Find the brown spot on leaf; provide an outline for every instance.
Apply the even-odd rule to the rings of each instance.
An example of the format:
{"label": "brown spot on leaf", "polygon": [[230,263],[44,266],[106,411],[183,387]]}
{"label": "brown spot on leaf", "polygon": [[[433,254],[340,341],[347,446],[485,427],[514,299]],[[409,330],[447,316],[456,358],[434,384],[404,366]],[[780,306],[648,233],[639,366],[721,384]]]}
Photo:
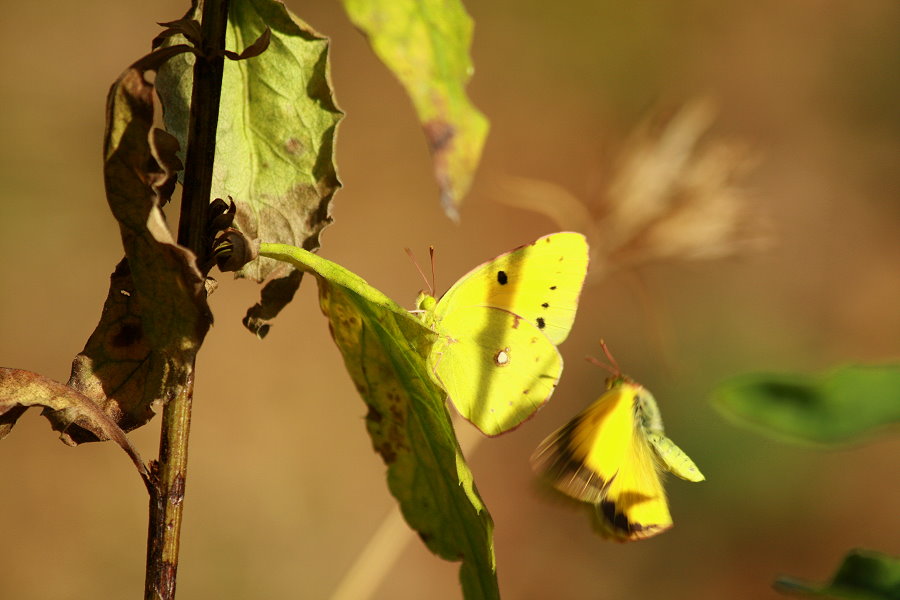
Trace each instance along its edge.
{"label": "brown spot on leaf", "polygon": [[430,151],[434,154],[440,154],[447,150],[455,135],[455,128],[449,123],[441,119],[433,119],[423,124],[423,128]]}
{"label": "brown spot on leaf", "polygon": [[300,154],[306,151],[303,142],[293,137],[288,139],[285,143],[285,149],[289,154],[296,155]]}
{"label": "brown spot on leaf", "polygon": [[[366,417],[367,420],[373,423],[378,424],[382,422],[383,418],[382,414],[373,406],[369,405],[368,410]],[[363,391],[361,388],[359,391],[361,395],[364,395]]]}
{"label": "brown spot on leaf", "polygon": [[111,344],[116,347],[124,347],[139,343],[143,338],[143,331],[140,322],[126,323],[121,325],[116,333],[112,337]]}
{"label": "brown spot on leaf", "polygon": [[450,163],[449,156],[452,152],[456,131],[452,124],[437,118],[423,123],[423,129],[429,149],[432,155],[435,177],[440,189],[440,200],[446,214],[455,222],[459,222],[459,214],[456,205],[459,200],[454,184],[453,177],[450,171]]}
{"label": "brown spot on leaf", "polygon": [[397,460],[397,455],[390,443],[385,441],[376,448],[378,452],[382,457],[386,465],[389,465]]}

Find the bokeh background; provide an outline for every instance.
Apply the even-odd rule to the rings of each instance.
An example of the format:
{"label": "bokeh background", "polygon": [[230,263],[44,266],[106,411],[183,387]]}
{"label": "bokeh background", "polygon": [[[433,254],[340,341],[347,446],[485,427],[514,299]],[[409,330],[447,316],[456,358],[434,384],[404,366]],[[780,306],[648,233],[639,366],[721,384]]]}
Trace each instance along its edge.
{"label": "bokeh background", "polygon": [[[468,3],[476,24],[472,97],[493,122],[484,159],[457,226],[440,213],[425,144],[407,98],[336,4],[287,2],[290,8],[333,40],[332,73],[338,99],[347,116],[339,131],[338,165],[345,188],[337,194],[321,254],[353,269],[396,300],[410,305],[422,283],[401,249],[436,245],[439,288],[496,254],[557,229],[546,217],[497,202],[507,176],[544,179],[589,202],[603,186],[629,133],[657,107],[678,105],[701,94],[716,97],[720,115],[710,135],[745,140],[760,159],[741,182],[756,210],[769,218],[772,242],[766,251],[711,262],[661,262],[596,280],[584,292],[574,332],[561,348],[568,368],[550,404],[515,434],[482,443],[469,460],[497,526],[495,542],[502,592],[510,599],[773,598],[770,583],[778,573],[824,581],[851,547],[868,547],[900,556],[900,440],[895,434],[828,451],[782,444],[733,427],[708,404],[716,383],[731,375],[756,370],[822,370],[841,363],[886,361],[900,356],[900,35],[900,4],[892,0],[635,3],[494,0]],[[199,357],[178,598],[327,598],[391,508],[380,459],[372,452],[362,419],[366,408],[351,386],[308,281],[263,342],[245,332],[239,321],[259,290],[224,275],[211,301],[217,320]],[[118,231],[102,196],[101,152],[105,91],[122,69],[148,49],[158,21],[173,20],[187,9],[184,2],[13,3],[6,0],[0,27],[0,253],[5,259],[0,308],[0,365],[35,370],[63,382],[99,315],[111,270],[121,254]],[[2,535],[0,599],[139,598],[143,583],[147,501],[144,488],[126,457],[110,443],[65,448],[33,410],[0,445]],[[656,393],[670,433],[709,477],[706,483],[668,482],[675,529],[651,540],[620,546],[593,534],[586,514],[554,501],[537,487],[527,459],[539,441],[599,395],[605,374],[581,359],[599,352],[598,339],[607,339],[625,370]],[[438,560],[413,538],[371,597],[385,599],[458,598],[457,564]],[[147,459],[156,455],[158,422],[132,434]]]}

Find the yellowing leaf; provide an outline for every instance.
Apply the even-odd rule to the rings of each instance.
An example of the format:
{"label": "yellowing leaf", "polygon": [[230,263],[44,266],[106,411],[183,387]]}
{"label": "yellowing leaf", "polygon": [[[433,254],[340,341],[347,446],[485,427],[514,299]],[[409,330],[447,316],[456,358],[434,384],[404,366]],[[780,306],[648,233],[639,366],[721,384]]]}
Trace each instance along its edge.
{"label": "yellowing leaf", "polygon": [[298,268],[313,274],[319,283],[320,306],[328,319],[334,340],[343,355],[347,370],[368,407],[366,424],[374,446],[388,467],[388,486],[399,503],[406,521],[419,535],[431,551],[448,560],[461,560],[460,577],[466,598],[499,598],[492,545],[492,520],[475,487],[471,473],[459,448],[444,401],[444,392],[431,381],[424,358],[436,338],[435,334],[402,308],[354,274],[331,262],[300,249],[278,244],[262,244],[260,254],[290,263]]}
{"label": "yellowing leaf", "polygon": [[[252,239],[261,239],[314,249],[319,247],[319,234],[330,222],[330,200],[340,185],[333,161],[335,129],[342,115],[332,96],[328,62],[328,40],[290,13],[282,3],[272,0],[235,0],[231,3],[225,47],[239,52],[252,44],[269,27],[272,35],[267,49],[251,59],[225,62],[212,189],[213,197],[232,198],[237,206],[234,226]],[[266,294],[263,302],[250,310],[244,324],[260,335],[266,335],[267,323],[291,298],[301,279],[288,265],[263,258],[248,264],[237,274],[260,282],[268,278],[278,282]],[[166,127],[185,145],[189,113],[194,55],[183,54],[165,64],[156,81],[163,104]],[[173,36],[168,43],[184,42],[182,36]]]}
{"label": "yellowing leaf", "polygon": [[351,21],[366,34],[375,53],[400,81],[411,98],[424,131],[433,160],[435,176],[439,185],[441,202],[446,213],[454,220],[458,220],[458,207],[469,188],[479,161],[488,129],[488,121],[468,99],[464,89],[473,71],[468,52],[471,44],[473,25],[460,0],[342,0]]}

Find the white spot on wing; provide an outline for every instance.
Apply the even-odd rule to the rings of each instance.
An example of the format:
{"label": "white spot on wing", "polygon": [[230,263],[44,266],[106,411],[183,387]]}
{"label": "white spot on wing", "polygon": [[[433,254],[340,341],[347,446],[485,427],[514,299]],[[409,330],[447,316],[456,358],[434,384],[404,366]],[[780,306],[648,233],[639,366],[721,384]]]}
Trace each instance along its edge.
{"label": "white spot on wing", "polygon": [[510,361],[509,348],[505,348],[498,351],[494,356],[494,364],[499,367],[502,367],[508,365]]}

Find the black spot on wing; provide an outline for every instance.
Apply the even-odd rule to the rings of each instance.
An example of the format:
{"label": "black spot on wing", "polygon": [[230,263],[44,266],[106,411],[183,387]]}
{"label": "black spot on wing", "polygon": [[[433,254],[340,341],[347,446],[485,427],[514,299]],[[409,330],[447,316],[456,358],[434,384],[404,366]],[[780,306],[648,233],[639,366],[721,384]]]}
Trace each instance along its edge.
{"label": "black spot on wing", "polygon": [[615,529],[626,534],[631,532],[631,525],[628,519],[624,514],[617,511],[615,502],[608,500],[604,500],[600,502],[600,512],[610,525]]}
{"label": "black spot on wing", "polygon": [[[599,512],[611,527],[622,534],[629,537],[637,535],[641,537],[646,537],[639,535],[645,532],[654,531],[660,529],[659,524],[644,524],[630,521],[626,514],[620,512],[616,501],[605,499],[599,503]],[[619,499],[619,504],[626,505],[626,509],[632,504],[625,496]]]}
{"label": "black spot on wing", "polygon": [[550,286],[549,290],[556,290],[557,288],[557,286],[553,285],[555,286]]}
{"label": "black spot on wing", "polygon": [[537,325],[539,329],[543,329],[547,326],[543,317],[538,317],[536,321]]}
{"label": "black spot on wing", "polygon": [[542,307],[546,309],[547,308],[549,308],[549,303],[545,302],[541,304]]}
{"label": "black spot on wing", "polygon": [[500,270],[502,271],[498,271],[497,276],[497,280],[500,285],[506,285],[508,281],[508,277],[505,271]]}

